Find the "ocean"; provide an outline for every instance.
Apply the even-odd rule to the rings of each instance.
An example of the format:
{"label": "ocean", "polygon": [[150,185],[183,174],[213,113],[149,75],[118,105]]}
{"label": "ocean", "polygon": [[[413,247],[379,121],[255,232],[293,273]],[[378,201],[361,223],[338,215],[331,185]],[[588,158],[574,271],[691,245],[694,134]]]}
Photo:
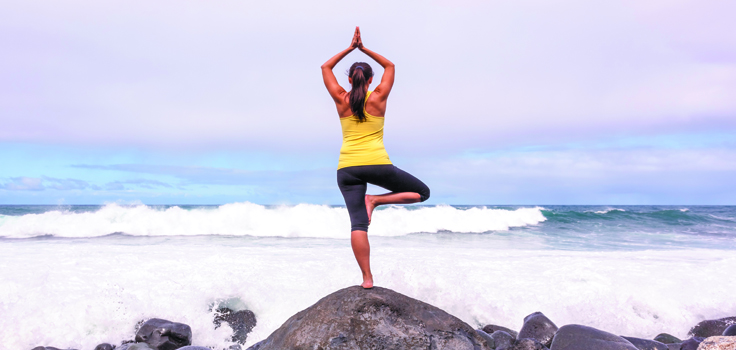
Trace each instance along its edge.
{"label": "ocean", "polygon": [[[246,347],[268,336],[293,314],[309,306],[327,294],[362,281],[350,247],[348,214],[344,207],[321,205],[264,206],[245,202],[213,206],[156,206],[111,204],[100,206],[0,206],[0,349],[30,349],[39,345],[90,350],[103,341],[116,344],[133,338],[135,323],[153,316],[191,325],[194,344],[221,349],[231,345],[227,325],[215,330],[212,322],[217,306],[252,310],[258,319]],[[493,323],[518,330],[527,314],[540,310],[558,325],[583,324],[617,334],[651,339],[663,331],[684,338],[691,327],[701,320],[736,315],[736,206],[437,206],[380,207],[374,214],[370,231],[372,268],[376,284],[435,305],[475,327]]]}

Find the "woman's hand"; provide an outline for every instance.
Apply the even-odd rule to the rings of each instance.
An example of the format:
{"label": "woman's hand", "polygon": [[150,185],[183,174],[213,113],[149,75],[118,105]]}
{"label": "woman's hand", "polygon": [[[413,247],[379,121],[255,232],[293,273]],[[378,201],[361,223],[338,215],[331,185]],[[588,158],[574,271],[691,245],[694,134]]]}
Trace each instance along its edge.
{"label": "woman's hand", "polygon": [[360,32],[359,27],[356,26],[356,29],[350,47],[352,49],[362,49],[363,45]]}

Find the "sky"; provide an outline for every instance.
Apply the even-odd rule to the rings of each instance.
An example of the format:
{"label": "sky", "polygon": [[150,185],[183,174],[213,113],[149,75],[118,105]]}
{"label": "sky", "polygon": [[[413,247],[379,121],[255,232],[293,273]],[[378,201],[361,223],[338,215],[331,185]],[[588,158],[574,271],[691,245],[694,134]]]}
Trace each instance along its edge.
{"label": "sky", "polygon": [[[691,204],[736,205],[736,47],[736,1],[692,1],[670,0],[600,2],[524,0],[518,1],[247,1],[0,1],[0,204],[220,204],[245,201],[262,204],[343,204],[335,174],[341,139],[338,115],[322,81],[319,65],[349,45],[355,26],[360,26],[364,44],[396,64],[396,80],[386,111],[385,144],[393,163],[423,180],[433,190],[428,204],[542,205],[547,204]],[[333,69],[340,83],[349,90],[345,71],[355,60],[371,63],[380,82],[381,67],[356,50]]]}

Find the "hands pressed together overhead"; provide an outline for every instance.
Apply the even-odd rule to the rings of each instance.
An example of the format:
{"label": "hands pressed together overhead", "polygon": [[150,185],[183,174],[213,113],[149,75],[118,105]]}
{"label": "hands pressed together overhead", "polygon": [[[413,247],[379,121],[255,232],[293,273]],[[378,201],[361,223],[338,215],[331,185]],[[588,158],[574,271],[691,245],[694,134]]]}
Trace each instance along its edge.
{"label": "hands pressed together overhead", "polygon": [[355,32],[350,46],[351,49],[363,49],[363,45],[362,41],[359,27],[356,26]]}

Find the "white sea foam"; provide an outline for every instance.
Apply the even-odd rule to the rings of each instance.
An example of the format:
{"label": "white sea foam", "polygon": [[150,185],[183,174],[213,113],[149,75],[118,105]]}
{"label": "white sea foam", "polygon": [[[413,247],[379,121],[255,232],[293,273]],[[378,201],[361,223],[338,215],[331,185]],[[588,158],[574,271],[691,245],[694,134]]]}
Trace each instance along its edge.
{"label": "white sea foam", "polygon": [[[158,317],[189,324],[193,328],[194,344],[221,349],[228,345],[229,328],[214,330],[210,305],[233,298],[257,314],[258,324],[249,336],[247,346],[268,336],[288,318],[331,292],[360,282],[360,274],[347,241],[330,239],[219,237],[112,237],[93,239],[57,240],[7,240],[0,242],[0,349],[30,349],[38,345],[91,349],[100,342],[118,343],[133,336],[133,326],[142,319]],[[628,252],[596,252],[502,249],[487,235],[441,236],[413,235],[397,237],[373,237],[371,261],[377,285],[387,287],[442,308],[475,327],[492,323],[519,330],[524,316],[541,310],[559,326],[572,323],[584,324],[618,334],[649,338],[663,331],[683,338],[691,326],[704,319],[736,315],[736,302],[731,292],[736,289],[736,279],[726,277],[736,266],[734,251],[692,249]]]}
{"label": "white sea foam", "polygon": [[627,211],[626,210],[617,208],[610,208],[608,209],[607,209],[599,211],[594,211],[594,213],[599,214],[606,214],[612,212],[618,211],[623,212]]}
{"label": "white sea foam", "polygon": [[[40,214],[31,214],[20,216],[5,216],[0,219],[0,237],[21,238],[49,235],[60,237],[96,237],[116,233],[123,233],[136,236],[182,236],[203,235],[305,237],[334,238],[347,238],[350,227],[349,216],[345,208],[322,205],[301,204],[294,206],[268,207],[246,202],[223,205],[218,207],[186,210],[179,207],[171,207],[164,210],[141,205],[133,206],[107,205],[94,212],[77,213],[65,211],[51,211]],[[510,228],[537,224],[545,220],[540,208],[522,208],[511,210],[480,208],[460,209],[449,206],[423,207],[411,210],[398,206],[375,211],[370,231],[373,236],[397,236],[411,233],[447,231],[458,232],[480,232],[506,230]]]}

